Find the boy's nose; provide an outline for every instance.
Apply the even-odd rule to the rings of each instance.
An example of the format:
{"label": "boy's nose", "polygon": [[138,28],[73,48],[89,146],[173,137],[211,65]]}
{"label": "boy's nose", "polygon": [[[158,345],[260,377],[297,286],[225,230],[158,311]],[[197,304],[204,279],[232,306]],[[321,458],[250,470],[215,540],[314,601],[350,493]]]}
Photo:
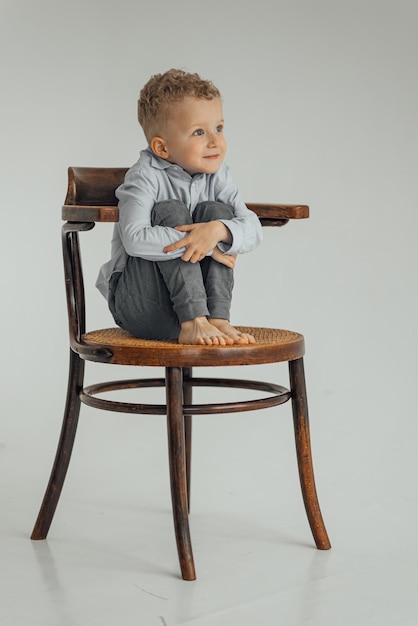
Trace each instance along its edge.
{"label": "boy's nose", "polygon": [[217,145],[217,137],[215,133],[209,133],[208,138],[208,145],[209,147],[213,147]]}

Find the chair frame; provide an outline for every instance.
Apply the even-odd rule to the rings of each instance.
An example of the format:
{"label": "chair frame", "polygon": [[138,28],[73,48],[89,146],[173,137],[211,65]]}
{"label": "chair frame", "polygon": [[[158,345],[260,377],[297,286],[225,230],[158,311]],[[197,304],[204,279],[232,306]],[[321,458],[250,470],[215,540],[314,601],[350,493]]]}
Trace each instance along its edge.
{"label": "chair frame", "polygon": [[[262,409],[280,405],[291,399],[298,469],[304,505],[317,549],[328,550],[331,546],[323,520],[316,491],[311,449],[307,400],[303,358],[305,348],[303,336],[297,333],[271,329],[245,329],[260,335],[260,343],[242,346],[181,346],[174,342],[152,342],[124,336],[105,341],[101,330],[97,341],[94,333],[86,333],[85,293],[80,250],[79,234],[91,230],[97,222],[117,222],[119,213],[114,191],[123,180],[127,168],[70,168],[68,172],[68,191],[62,213],[62,242],[69,326],[70,350],[68,387],[62,427],[55,458],[43,501],[31,537],[34,541],[46,539],[61,494],[70,461],[78,425],[81,403],[100,409],[139,414],[167,415],[167,424],[171,491],[174,525],[181,572],[183,580],[194,580],[196,576],[188,520],[190,508],[192,428],[192,415],[229,413]],[[289,362],[289,388],[266,382],[224,378],[201,378],[193,376],[194,366],[221,366],[283,362]],[[114,381],[84,387],[85,360],[99,362],[164,367],[165,377]],[[227,387],[260,391],[269,395],[255,400],[197,405],[192,402],[192,389],[198,386]],[[302,219],[310,216],[307,205],[247,204],[257,214],[263,226],[282,226],[292,219]],[[97,398],[103,392],[146,387],[166,387],[166,404],[140,404]]]}

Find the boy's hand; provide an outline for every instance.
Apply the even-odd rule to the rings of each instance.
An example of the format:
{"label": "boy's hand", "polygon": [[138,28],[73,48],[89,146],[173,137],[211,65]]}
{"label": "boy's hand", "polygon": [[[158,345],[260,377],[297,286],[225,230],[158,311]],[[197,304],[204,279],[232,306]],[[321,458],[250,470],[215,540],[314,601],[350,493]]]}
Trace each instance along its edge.
{"label": "boy's hand", "polygon": [[231,255],[224,253],[216,246],[213,250],[212,256],[211,258],[224,265],[232,269],[234,269],[236,262],[237,255]]}
{"label": "boy's hand", "polygon": [[186,237],[164,248],[164,252],[170,252],[184,247],[187,249],[182,256],[182,260],[194,263],[201,261],[206,256],[209,251],[213,250],[220,241],[227,243],[231,243],[231,235],[229,229],[220,221],[205,222],[187,225],[183,225],[176,227],[177,231],[189,233]]}

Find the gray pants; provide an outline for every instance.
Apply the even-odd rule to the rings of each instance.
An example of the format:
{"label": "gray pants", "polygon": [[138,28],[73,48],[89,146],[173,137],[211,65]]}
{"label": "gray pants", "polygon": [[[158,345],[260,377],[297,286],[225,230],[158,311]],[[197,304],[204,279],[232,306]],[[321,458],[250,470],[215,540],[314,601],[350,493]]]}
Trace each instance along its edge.
{"label": "gray pants", "polygon": [[[116,273],[111,277],[110,286],[109,307],[117,324],[135,336],[148,339],[178,339],[181,322],[203,316],[229,320],[233,285],[233,270],[207,256],[199,263],[184,262],[181,258],[158,262],[153,262],[137,257],[129,256],[124,271]],[[192,217],[186,206],[177,199],[156,203],[151,215],[152,226],[160,225],[171,227],[186,224],[205,222],[220,219],[233,219],[233,210],[230,206],[217,202],[203,202],[197,206]]]}

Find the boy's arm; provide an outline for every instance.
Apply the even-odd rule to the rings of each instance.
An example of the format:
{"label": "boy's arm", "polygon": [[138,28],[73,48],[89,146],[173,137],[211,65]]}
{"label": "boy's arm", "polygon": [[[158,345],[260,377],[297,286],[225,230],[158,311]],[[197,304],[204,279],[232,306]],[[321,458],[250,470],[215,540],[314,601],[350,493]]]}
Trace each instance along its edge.
{"label": "boy's arm", "polygon": [[261,242],[263,237],[261,224],[256,214],[247,207],[242,199],[238,189],[232,178],[229,167],[224,163],[215,178],[216,185],[215,192],[217,200],[231,206],[234,212],[234,217],[230,220],[221,220],[229,230],[233,239],[229,246],[222,243],[219,246],[221,251],[232,255],[245,253],[250,251],[257,247]]}
{"label": "boy's arm", "polygon": [[127,175],[124,182],[116,191],[119,207],[119,215],[118,230],[124,248],[128,255],[140,257],[152,261],[162,261],[179,257],[183,254],[182,245],[168,256],[162,249],[171,244],[181,242],[185,236],[183,232],[168,227],[151,225],[151,212],[154,206],[157,193],[157,183],[143,175],[140,171],[133,169]]}

